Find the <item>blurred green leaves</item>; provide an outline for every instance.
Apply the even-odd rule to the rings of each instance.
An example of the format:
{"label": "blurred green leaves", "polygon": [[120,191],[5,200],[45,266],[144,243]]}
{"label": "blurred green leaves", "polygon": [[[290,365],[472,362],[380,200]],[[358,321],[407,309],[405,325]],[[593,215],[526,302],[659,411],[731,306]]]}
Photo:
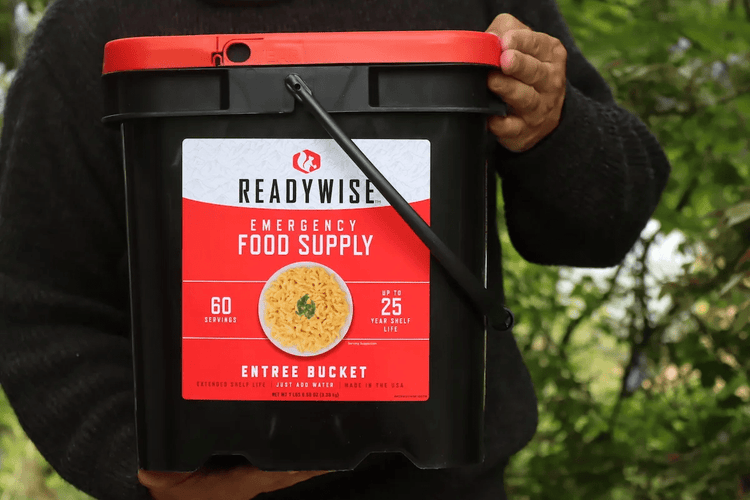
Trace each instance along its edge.
{"label": "blurred green leaves", "polygon": [[31,442],[26,437],[15,416],[3,392],[0,389],[0,500],[91,500],[88,496],[82,493],[59,477],[44,460]]}
{"label": "blurred green leaves", "polygon": [[[750,391],[748,387],[750,298],[750,27],[740,2],[731,13],[728,3],[705,0],[559,0],[560,6],[582,50],[608,80],[620,104],[640,116],[659,139],[672,163],[673,173],[656,214],[660,241],[677,229],[684,240],[678,247],[692,256],[682,275],[663,276],[658,259],[648,257],[656,245],[647,234],[617,271],[595,274],[596,287],[582,279],[555,292],[546,284],[558,281],[558,270],[530,265],[520,259],[505,236],[508,296],[520,322],[516,332],[539,395],[541,422],[536,439],[513,460],[507,476],[515,499],[736,499],[739,477],[750,472]],[[628,389],[628,378],[642,383],[634,393]],[[562,268],[559,275],[566,281],[572,273]],[[668,301],[657,304],[651,297]]]}

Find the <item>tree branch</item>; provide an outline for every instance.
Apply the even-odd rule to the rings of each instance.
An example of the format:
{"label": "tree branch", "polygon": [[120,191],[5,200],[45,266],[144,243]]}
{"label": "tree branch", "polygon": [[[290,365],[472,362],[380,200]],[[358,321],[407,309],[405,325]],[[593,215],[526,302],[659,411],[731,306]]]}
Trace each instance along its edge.
{"label": "tree branch", "polygon": [[[630,352],[628,361],[623,373],[619,395],[611,414],[608,425],[608,433],[612,433],[624,399],[628,396],[627,381],[638,360],[641,353],[652,337],[655,329],[650,320],[647,301],[645,279],[647,272],[646,260],[650,249],[656,238],[658,231],[646,240],[641,239],[643,251],[638,260],[641,266],[637,276],[637,283],[634,291],[637,300],[638,314],[633,314],[629,329]],[[637,340],[638,318],[643,322],[641,338]]]}
{"label": "tree branch", "polygon": [[[648,113],[647,116],[669,116],[690,117],[705,109],[730,102],[735,99],[741,97],[750,93],[750,87],[744,87],[739,89],[733,94],[727,95],[720,98],[713,103],[706,103],[698,105],[694,103],[685,111],[668,110],[666,111],[653,111]],[[749,4],[750,0],[742,0]]]}
{"label": "tree branch", "polygon": [[[582,322],[584,318],[582,314],[579,318],[570,321],[566,328],[565,333],[560,343],[560,348],[563,352],[570,342],[574,332]],[[612,279],[610,288],[602,295],[599,306],[607,302],[613,293],[616,286],[617,280],[623,269],[623,264],[620,264],[617,268],[616,272]]]}
{"label": "tree branch", "polygon": [[699,186],[699,182],[697,176],[692,178],[679,200],[675,208],[676,213],[681,213],[688,204],[689,204],[690,198],[695,190]]}

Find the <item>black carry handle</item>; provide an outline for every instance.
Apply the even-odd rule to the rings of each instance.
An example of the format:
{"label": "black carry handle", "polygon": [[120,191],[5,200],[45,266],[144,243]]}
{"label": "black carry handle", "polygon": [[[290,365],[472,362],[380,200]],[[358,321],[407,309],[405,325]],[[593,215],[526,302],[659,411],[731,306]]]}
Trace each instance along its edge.
{"label": "black carry handle", "polygon": [[307,109],[381,193],[401,217],[426,246],[451,276],[467,294],[474,305],[487,318],[490,325],[499,332],[509,331],[513,327],[514,319],[510,310],[503,306],[497,306],[489,293],[471,272],[439,238],[401,195],[377,169],[354,143],[338,126],[331,116],[325,111],[302,79],[298,75],[292,74],[285,78],[287,88]]}

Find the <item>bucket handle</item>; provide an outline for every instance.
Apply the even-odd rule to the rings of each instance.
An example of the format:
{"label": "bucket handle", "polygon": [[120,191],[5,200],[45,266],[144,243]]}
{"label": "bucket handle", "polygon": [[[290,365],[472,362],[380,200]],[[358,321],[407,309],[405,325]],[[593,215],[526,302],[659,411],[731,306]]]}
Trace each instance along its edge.
{"label": "bucket handle", "polygon": [[439,262],[464,291],[475,307],[486,317],[489,324],[500,333],[510,331],[514,323],[514,316],[508,308],[496,305],[489,292],[472,273],[431,229],[410,205],[343,131],[313,96],[309,88],[298,74],[290,74],[285,79],[286,87],[295,98],[300,101],[364,174],[376,187],[412,230],[429,249]]}

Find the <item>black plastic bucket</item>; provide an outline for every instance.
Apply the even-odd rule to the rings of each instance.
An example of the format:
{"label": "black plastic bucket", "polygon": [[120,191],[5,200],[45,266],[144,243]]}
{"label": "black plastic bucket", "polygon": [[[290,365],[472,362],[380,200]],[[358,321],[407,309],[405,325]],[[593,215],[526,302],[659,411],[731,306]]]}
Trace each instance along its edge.
{"label": "black plastic bucket", "polygon": [[[482,462],[486,328],[479,297],[486,272],[487,115],[505,111],[486,87],[487,72],[499,64],[500,46],[495,35],[469,32],[394,32],[372,33],[279,34],[133,38],[110,42],[105,49],[104,73],[109,109],[104,121],[121,126],[126,176],[132,316],[140,467],[151,470],[191,471],[214,455],[241,455],[264,470],[351,470],[372,452],[401,452],[420,468],[452,467]],[[474,298],[460,286],[461,278],[474,285]],[[372,165],[389,181],[378,183]],[[388,183],[403,197],[399,207]],[[406,213],[419,213],[428,226]]]}

